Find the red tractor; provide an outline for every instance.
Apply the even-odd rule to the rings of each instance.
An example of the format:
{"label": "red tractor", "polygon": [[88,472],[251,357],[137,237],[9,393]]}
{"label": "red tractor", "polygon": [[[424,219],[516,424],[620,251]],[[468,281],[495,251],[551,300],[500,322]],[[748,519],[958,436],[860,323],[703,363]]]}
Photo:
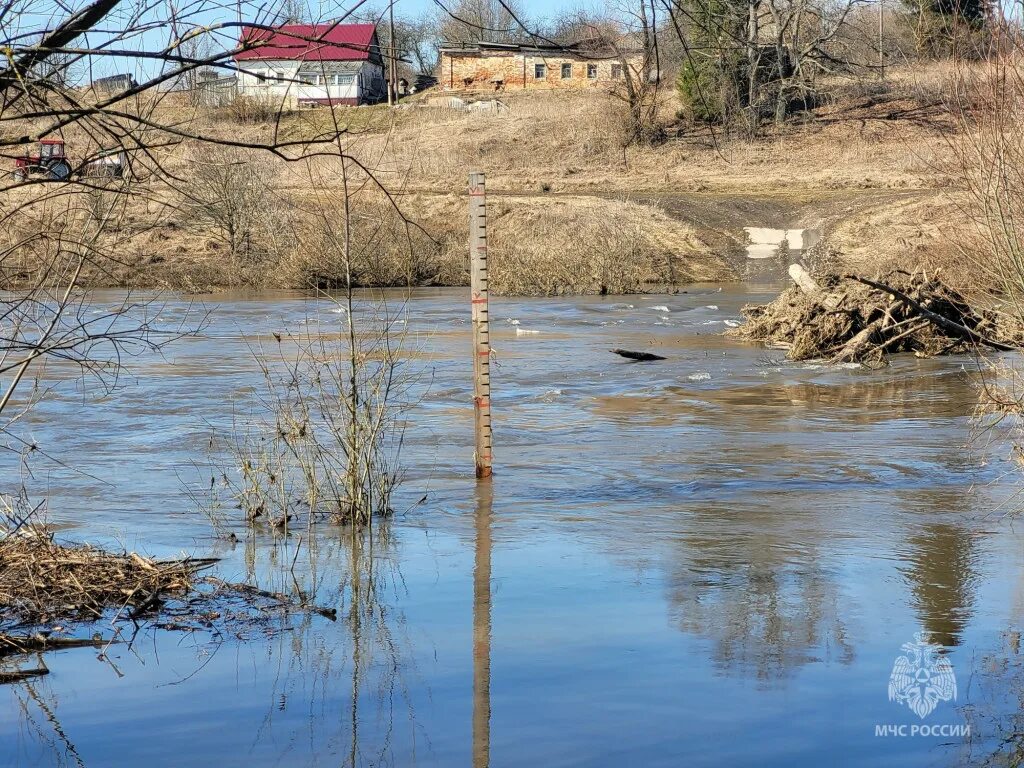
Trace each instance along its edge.
{"label": "red tractor", "polygon": [[44,139],[40,141],[38,154],[32,154],[30,150],[24,157],[16,158],[15,178],[19,180],[25,180],[31,176],[42,176],[51,180],[67,180],[71,174],[72,168],[65,155],[64,139]]}

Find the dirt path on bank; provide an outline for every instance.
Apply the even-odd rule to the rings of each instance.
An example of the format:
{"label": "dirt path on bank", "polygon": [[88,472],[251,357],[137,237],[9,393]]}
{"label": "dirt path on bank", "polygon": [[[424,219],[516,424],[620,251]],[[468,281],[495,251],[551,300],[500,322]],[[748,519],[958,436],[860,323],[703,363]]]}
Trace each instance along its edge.
{"label": "dirt path on bank", "polygon": [[[564,191],[539,192],[530,190],[488,189],[491,199],[527,200],[535,204],[550,201],[619,200],[656,208],[691,229],[710,250],[711,254],[738,265],[745,261],[745,226],[785,230],[802,229],[816,230],[846,265],[870,268],[886,263],[900,251],[909,258],[914,251],[925,250],[942,236],[937,225],[931,226],[952,206],[945,188],[883,189],[832,189],[791,187],[784,189],[749,191],[734,189],[677,192],[660,189],[638,189],[627,193],[616,190],[605,192]],[[450,198],[458,195],[427,189],[404,191],[407,196]]]}

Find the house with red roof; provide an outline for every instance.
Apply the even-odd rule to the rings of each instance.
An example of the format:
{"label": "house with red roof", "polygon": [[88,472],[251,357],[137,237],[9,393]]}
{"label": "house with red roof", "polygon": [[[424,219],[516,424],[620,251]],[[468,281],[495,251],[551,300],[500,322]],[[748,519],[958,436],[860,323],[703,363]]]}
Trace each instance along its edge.
{"label": "house with red roof", "polygon": [[278,100],[284,105],[304,106],[325,105],[356,105],[377,103],[386,97],[384,62],[374,24],[319,23],[315,24],[287,24],[271,30],[252,27],[245,29],[234,59],[238,69],[237,90],[240,95]]}

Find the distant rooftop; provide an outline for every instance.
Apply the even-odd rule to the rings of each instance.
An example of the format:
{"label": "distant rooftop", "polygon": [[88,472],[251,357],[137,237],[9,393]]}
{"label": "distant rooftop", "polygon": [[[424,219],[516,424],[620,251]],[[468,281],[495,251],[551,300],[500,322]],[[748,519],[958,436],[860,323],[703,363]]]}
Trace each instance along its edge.
{"label": "distant rooftop", "polygon": [[615,56],[619,53],[635,53],[634,46],[617,51],[614,45],[603,39],[592,39],[566,44],[543,43],[545,42],[503,43],[482,41],[469,43],[459,42],[442,42],[439,48],[444,53],[453,54],[476,55],[493,52],[507,52],[539,56],[550,55],[554,56],[561,55],[581,57],[604,58]]}
{"label": "distant rooftop", "polygon": [[321,23],[317,24],[290,24],[271,30],[250,27],[243,30],[240,45],[247,48],[233,56],[237,60],[270,59],[312,61],[366,61],[378,53],[375,24],[363,24]]}

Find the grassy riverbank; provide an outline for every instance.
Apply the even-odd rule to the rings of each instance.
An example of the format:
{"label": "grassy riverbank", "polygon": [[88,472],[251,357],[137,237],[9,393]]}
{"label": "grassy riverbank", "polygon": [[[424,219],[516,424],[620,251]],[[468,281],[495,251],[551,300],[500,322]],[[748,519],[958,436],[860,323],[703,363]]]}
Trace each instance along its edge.
{"label": "grassy riverbank", "polygon": [[[459,285],[467,283],[465,179],[471,168],[489,173],[493,288],[505,294],[620,293],[641,291],[650,285],[734,278],[746,226],[823,228],[829,245],[849,262],[865,269],[904,259],[942,261],[949,228],[957,228],[956,199],[946,175],[954,123],[946,106],[952,71],[939,66],[898,71],[885,81],[832,82],[819,107],[752,141],[676,123],[673,92],[665,92],[662,114],[668,140],[655,147],[623,146],[624,104],[615,95],[594,93],[508,93],[502,112],[467,112],[431,105],[428,93],[395,110],[380,107],[301,111],[264,123],[232,110],[171,105],[181,130],[243,142],[267,139],[271,133],[288,141],[311,142],[345,125],[343,148],[374,174],[349,179],[354,278],[362,285]],[[344,193],[338,159],[327,157],[294,164],[239,148],[200,151],[187,140],[168,149],[158,160],[176,181],[149,185],[122,213],[113,244],[117,262],[88,270],[84,280],[92,286],[155,287],[200,291],[226,287],[289,288],[339,285],[345,273],[341,250]],[[4,262],[6,284],[30,283],[39,267],[29,249]]]}

